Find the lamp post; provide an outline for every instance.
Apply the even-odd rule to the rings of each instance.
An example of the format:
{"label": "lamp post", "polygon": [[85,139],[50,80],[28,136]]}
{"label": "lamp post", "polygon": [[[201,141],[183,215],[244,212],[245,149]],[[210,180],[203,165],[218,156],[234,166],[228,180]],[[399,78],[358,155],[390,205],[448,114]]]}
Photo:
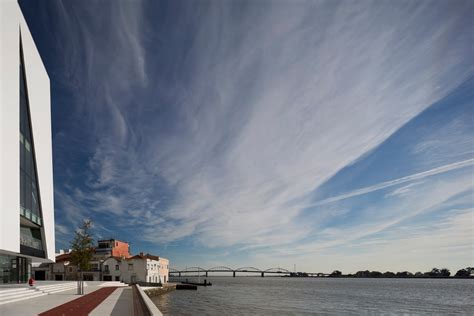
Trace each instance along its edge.
{"label": "lamp post", "polygon": [[77,287],[77,293],[78,295],[82,295],[83,294],[82,287],[82,273],[80,267],[81,266],[78,266],[77,271],[78,276]]}

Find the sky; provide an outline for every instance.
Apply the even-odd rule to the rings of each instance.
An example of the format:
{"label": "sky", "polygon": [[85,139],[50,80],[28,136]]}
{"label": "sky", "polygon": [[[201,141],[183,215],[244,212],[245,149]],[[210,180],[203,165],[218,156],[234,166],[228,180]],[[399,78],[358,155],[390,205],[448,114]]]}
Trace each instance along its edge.
{"label": "sky", "polygon": [[338,269],[348,274],[359,270],[422,271],[445,267],[454,271],[474,264],[474,71],[472,40],[473,2],[468,0],[442,1],[237,1],[36,1],[22,0],[20,4],[51,80],[56,234],[56,249],[67,248],[77,226],[83,218],[93,219],[95,239],[115,238],[130,242],[132,253],[147,252],[169,258],[172,268],[220,266],[269,268],[278,267],[307,272],[329,272]]}

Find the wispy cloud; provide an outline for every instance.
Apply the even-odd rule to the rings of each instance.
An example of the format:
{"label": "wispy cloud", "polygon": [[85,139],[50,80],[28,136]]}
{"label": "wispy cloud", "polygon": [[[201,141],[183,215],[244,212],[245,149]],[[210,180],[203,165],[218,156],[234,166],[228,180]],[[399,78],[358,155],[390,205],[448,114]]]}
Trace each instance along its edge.
{"label": "wispy cloud", "polygon": [[[442,166],[426,171],[415,174],[392,180],[381,183],[367,187],[359,189],[343,194],[322,200],[313,204],[307,205],[305,207],[319,206],[335,202],[357,196],[384,189],[389,187],[398,185],[417,180],[423,179],[427,177],[447,172],[474,165],[474,159],[469,159],[467,160],[453,163]],[[415,184],[411,184],[402,188],[405,190],[410,186],[416,185]],[[402,192],[398,189],[397,193],[391,193],[396,194]]]}
{"label": "wispy cloud", "polygon": [[[303,2],[297,4],[256,2],[243,6],[233,2],[211,2],[182,6],[178,3],[164,7],[154,3],[125,2],[100,11],[101,1],[86,9],[60,2],[58,8],[64,28],[63,38],[72,37],[65,49],[64,57],[72,67],[65,70],[73,89],[74,105],[70,119],[65,113],[62,117],[72,125],[62,125],[69,135],[59,134],[57,139],[64,157],[71,157],[70,149],[81,159],[55,162],[66,169],[54,169],[61,180],[56,191],[57,204],[66,214],[62,220],[72,223],[80,216],[90,216],[109,230],[111,226],[127,238],[163,245],[189,240],[189,244],[215,248],[253,249],[266,246],[276,251],[280,245],[298,242],[311,247],[317,222],[299,220],[307,205],[320,206],[471,166],[474,160],[440,162],[432,169],[357,189],[312,204],[308,196],[342,169],[350,165],[385,141],[405,124],[472,76],[474,72],[470,54],[470,39],[465,29],[472,3],[459,1],[456,6],[438,2],[384,4],[379,2]],[[349,209],[336,207],[336,217],[350,215]],[[329,237],[335,240],[347,232],[340,231]],[[426,152],[427,142],[417,153]],[[76,148],[67,144],[71,139]]]}

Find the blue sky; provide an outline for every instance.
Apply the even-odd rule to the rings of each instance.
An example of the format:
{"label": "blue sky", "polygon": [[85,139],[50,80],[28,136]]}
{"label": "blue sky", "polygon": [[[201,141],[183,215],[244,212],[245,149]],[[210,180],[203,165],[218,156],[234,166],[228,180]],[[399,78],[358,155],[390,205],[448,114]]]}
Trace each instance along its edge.
{"label": "blue sky", "polygon": [[454,270],[474,265],[473,251],[474,133],[474,68],[470,32],[473,1],[89,1],[19,1],[50,76],[52,91],[55,201],[57,248],[67,248],[75,227],[82,218],[92,218],[96,238],[116,238],[130,242],[133,252],[145,251],[170,258],[172,265],[284,267],[316,272],[340,269],[350,273],[361,269],[426,271],[436,266]]}

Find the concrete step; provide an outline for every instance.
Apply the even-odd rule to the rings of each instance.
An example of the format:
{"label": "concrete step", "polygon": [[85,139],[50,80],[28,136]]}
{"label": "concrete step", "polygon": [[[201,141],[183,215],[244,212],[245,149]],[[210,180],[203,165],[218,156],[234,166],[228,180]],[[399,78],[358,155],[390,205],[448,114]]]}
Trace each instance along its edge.
{"label": "concrete step", "polygon": [[40,284],[41,283],[36,284],[36,288],[47,288],[61,286],[70,285],[74,284],[74,285],[78,283],[76,282],[58,282],[58,283]]}
{"label": "concrete step", "polygon": [[74,284],[65,284],[67,285],[62,285],[46,286],[42,286],[34,287],[38,290],[43,290],[45,291],[59,288],[70,287],[74,287],[78,285]]}
{"label": "concrete step", "polygon": [[75,284],[71,284],[73,285],[67,285],[59,286],[44,288],[40,288],[37,290],[46,291],[52,291],[65,288],[75,288],[78,286]]}
{"label": "concrete step", "polygon": [[[77,282],[67,282],[65,283],[53,284],[39,285],[35,287],[4,288],[0,288],[0,305],[6,304],[38,297],[70,290],[77,289]],[[84,286],[87,286],[86,282],[84,282]]]}
{"label": "concrete step", "polygon": [[[52,294],[70,290],[78,288],[77,287],[77,283],[75,282],[71,282],[69,283],[55,284],[51,285],[39,286],[37,288],[38,291],[41,291],[45,293]],[[88,284],[84,284],[85,287]]]}
{"label": "concrete step", "polygon": [[24,292],[30,290],[27,288],[17,288],[15,289],[1,289],[0,292],[0,297],[14,293],[19,293]]}
{"label": "concrete step", "polygon": [[0,299],[0,305],[5,305],[3,304],[11,303],[19,301],[25,300],[42,296],[47,295],[47,293],[40,292],[36,291],[28,291],[29,293],[25,295],[12,296],[7,298],[4,298]]}
{"label": "concrete step", "polygon": [[1,295],[0,296],[0,300],[6,299],[12,297],[20,296],[29,295],[35,292],[36,291],[27,290],[23,290],[25,291],[9,293],[5,293]]}

